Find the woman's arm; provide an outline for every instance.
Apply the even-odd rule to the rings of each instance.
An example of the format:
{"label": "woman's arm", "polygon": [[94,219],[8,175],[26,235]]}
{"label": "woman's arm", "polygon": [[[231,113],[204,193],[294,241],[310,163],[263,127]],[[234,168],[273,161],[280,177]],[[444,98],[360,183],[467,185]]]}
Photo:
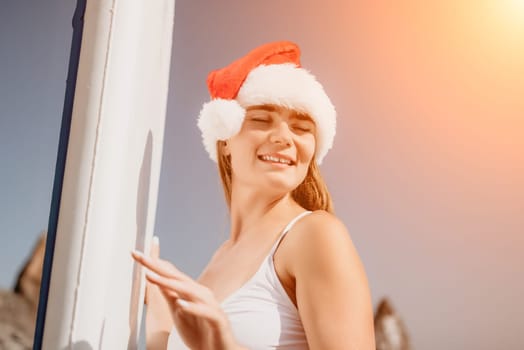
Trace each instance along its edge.
{"label": "woman's arm", "polygon": [[290,266],[290,273],[295,277],[297,305],[311,350],[319,349],[326,350],[342,349],[347,350],[375,350],[375,345],[372,304],[365,271],[357,252],[343,223],[331,214],[318,210],[304,220],[300,234],[295,235],[294,244]]}
{"label": "woman's arm", "polygon": [[169,332],[157,331],[159,332],[155,332],[148,334],[146,342],[146,349],[149,350],[166,350],[167,348],[168,342]]}
{"label": "woman's arm", "polygon": [[[165,299],[156,285],[151,284],[148,286],[149,292],[148,290],[149,298],[146,313],[146,350],[166,350],[167,348],[169,334],[174,325],[171,316],[170,310]],[[152,289],[158,289],[154,292],[155,296],[151,295]],[[153,298],[159,298],[156,300]]]}

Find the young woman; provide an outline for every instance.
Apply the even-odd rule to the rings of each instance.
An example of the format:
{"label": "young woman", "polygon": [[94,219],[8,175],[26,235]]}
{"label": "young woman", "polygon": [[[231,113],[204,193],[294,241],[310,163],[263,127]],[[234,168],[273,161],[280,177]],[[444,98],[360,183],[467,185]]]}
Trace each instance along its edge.
{"label": "young woman", "polygon": [[222,69],[212,72],[207,80],[212,100],[205,104],[200,114],[198,125],[202,132],[204,145],[211,158],[217,161],[230,214],[230,238],[220,246],[196,282],[170,263],[158,258],[158,244],[154,245],[150,257],[134,251],[133,258],[147,268],[147,297],[146,335],[148,349],[318,349],[375,350],[372,304],[365,271],[344,224],[335,217],[327,188],[320,175],[318,166],[332,145],[335,129],[335,109],[321,86],[311,74],[300,66],[298,46],[289,42],[277,42],[261,46]]}

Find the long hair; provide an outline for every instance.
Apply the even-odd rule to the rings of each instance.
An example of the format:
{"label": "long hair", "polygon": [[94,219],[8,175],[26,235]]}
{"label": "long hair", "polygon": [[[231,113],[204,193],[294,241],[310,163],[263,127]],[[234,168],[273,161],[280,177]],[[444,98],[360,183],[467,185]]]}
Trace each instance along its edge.
{"label": "long hair", "polygon": [[[334,212],[332,200],[326,184],[321,175],[318,167],[313,157],[308,168],[307,174],[301,184],[290,193],[292,197],[299,205],[308,210],[324,210],[330,213]],[[217,150],[218,168],[226,201],[229,209],[231,206],[232,178],[231,156],[223,153],[224,141],[217,141]]]}

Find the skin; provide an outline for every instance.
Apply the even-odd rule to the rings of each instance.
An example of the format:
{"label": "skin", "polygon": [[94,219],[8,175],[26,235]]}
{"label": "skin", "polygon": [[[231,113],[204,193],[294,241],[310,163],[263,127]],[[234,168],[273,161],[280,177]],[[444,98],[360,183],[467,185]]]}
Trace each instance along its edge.
{"label": "skin", "polygon": [[[165,349],[169,332],[174,322],[181,337],[191,349],[243,349],[234,339],[227,317],[220,307],[221,302],[239,288],[255,273],[285,224],[304,210],[290,197],[290,192],[304,180],[315,150],[315,125],[313,121],[288,109],[272,106],[258,106],[249,108],[240,132],[228,140],[221,151],[231,156],[233,173],[230,214],[231,224],[230,238],[219,248],[196,282],[170,263],[158,258],[158,246],[154,245],[150,257],[134,252],[134,259],[148,269],[146,275],[148,282],[146,301],[148,305],[146,328],[148,349]],[[274,256],[275,268],[284,288],[297,307],[306,333],[309,349],[375,349],[372,305],[366,275],[358,254],[344,225],[334,215],[319,210],[300,219],[282,241]],[[261,156],[271,156],[289,159],[292,164],[283,164],[265,160]]]}

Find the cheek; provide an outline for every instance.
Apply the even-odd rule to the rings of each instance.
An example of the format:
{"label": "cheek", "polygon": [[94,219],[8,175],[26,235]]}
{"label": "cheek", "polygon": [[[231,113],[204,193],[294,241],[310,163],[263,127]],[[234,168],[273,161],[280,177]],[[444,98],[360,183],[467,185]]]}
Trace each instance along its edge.
{"label": "cheek", "polygon": [[315,139],[313,135],[308,136],[310,137],[304,137],[299,144],[300,146],[299,150],[301,158],[305,161],[309,163],[312,159],[315,151],[316,144]]}
{"label": "cheek", "polygon": [[246,161],[245,159],[245,155],[242,151],[242,149],[235,149],[231,151],[231,163],[232,171],[237,174],[242,173],[242,169],[243,163],[244,165]]}
{"label": "cheek", "polygon": [[231,154],[231,162],[232,170],[238,175],[242,174],[246,171],[244,170],[249,168],[251,164],[254,160],[254,153],[252,145],[244,140],[239,138],[235,142],[231,144],[232,147],[230,148]]}

